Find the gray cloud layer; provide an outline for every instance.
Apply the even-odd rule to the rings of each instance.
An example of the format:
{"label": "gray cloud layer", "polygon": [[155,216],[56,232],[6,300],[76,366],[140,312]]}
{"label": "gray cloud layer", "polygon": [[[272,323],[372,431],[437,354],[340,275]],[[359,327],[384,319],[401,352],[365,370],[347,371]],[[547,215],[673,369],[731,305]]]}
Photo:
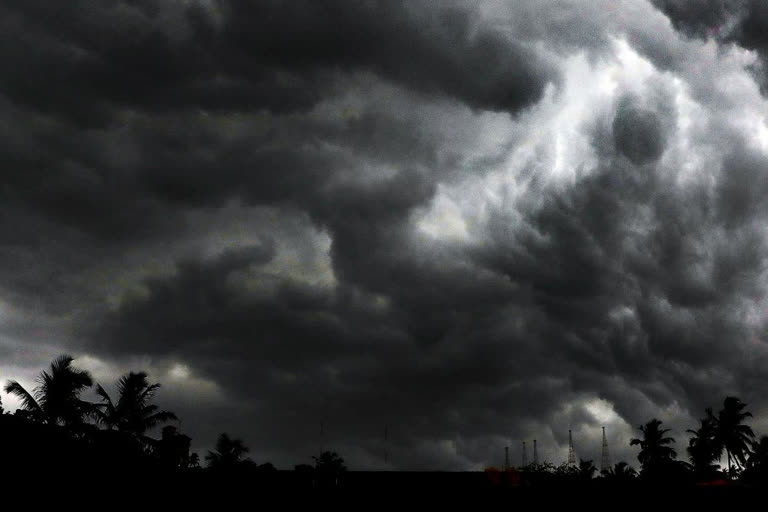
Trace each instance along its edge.
{"label": "gray cloud layer", "polygon": [[336,448],[357,468],[384,467],[382,432],[388,424],[390,467],[463,469],[498,464],[507,443],[518,458],[520,440],[538,438],[543,455],[556,463],[565,459],[568,428],[576,433],[580,456],[598,457],[600,425],[607,425],[615,459],[635,460],[627,442],[637,424],[657,415],[675,429],[682,454],[684,432],[704,408],[730,392],[743,396],[764,423],[766,286],[767,105],[753,74],[766,54],[758,36],[762,10],[750,2],[715,2],[705,12],[694,2],[537,2],[249,2],[237,0],[69,2],[56,7],[28,0],[0,5],[0,54],[9,71],[0,76],[2,183],[0,190],[0,344],[2,377],[27,379],[56,352],[72,351],[104,381],[142,365],[164,384],[163,406],[177,411],[199,448],[209,446],[220,430],[244,438],[258,461],[271,460],[283,468],[305,461],[322,446]]}

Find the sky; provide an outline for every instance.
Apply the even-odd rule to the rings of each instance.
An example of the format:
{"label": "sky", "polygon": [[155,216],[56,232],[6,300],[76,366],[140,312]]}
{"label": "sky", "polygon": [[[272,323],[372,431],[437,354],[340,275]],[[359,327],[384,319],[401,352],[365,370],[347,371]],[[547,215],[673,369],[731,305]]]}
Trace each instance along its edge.
{"label": "sky", "polygon": [[[351,469],[473,470],[502,464],[506,445],[513,463],[520,462],[522,441],[538,440],[539,458],[557,464],[567,460],[569,429],[579,457],[600,462],[601,427],[605,425],[612,459],[639,466],[630,441],[651,418],[663,420],[684,459],[687,430],[730,394],[747,402],[757,434],[768,434],[768,72],[768,6],[758,0],[349,1],[145,0],[1,0],[0,5],[0,369],[0,380],[15,379],[32,389],[35,377],[57,354],[68,353],[109,390],[124,372],[144,370],[162,386],[156,403],[174,412],[202,455],[222,431],[244,440],[253,459],[288,470],[326,449],[338,451]],[[15,410],[19,402],[2,392],[5,409]]]}

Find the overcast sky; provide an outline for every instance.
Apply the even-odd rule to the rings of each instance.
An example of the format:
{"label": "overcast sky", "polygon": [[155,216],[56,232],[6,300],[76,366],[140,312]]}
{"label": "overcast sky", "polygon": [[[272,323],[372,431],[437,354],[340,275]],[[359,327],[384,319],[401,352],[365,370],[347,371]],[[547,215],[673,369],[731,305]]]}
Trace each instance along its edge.
{"label": "overcast sky", "polygon": [[[478,469],[502,463],[505,444],[519,463],[521,440],[538,440],[540,458],[558,464],[567,459],[568,430],[573,429],[577,455],[600,462],[600,426],[606,426],[612,458],[638,465],[630,440],[640,424],[658,416],[672,431],[680,456],[705,406],[719,408],[725,395],[736,394],[749,404],[755,430],[768,435],[768,99],[768,7],[758,0],[409,1],[85,0],[1,0],[0,19],[0,376],[33,387],[35,375],[60,353],[70,353],[105,386],[128,370],[146,370],[163,385],[156,401],[177,414],[201,455],[222,431],[246,441],[254,460],[289,469],[325,449],[337,450],[353,469]],[[12,397],[1,394],[7,409],[18,406]]]}

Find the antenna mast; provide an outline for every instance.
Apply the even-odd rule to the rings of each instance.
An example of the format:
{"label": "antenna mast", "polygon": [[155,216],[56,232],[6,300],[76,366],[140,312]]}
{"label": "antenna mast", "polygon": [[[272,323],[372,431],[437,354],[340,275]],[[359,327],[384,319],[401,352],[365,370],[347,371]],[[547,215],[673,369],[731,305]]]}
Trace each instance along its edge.
{"label": "antenna mast", "polygon": [[573,431],[569,430],[569,443],[568,460],[567,464],[570,466],[575,466],[576,464],[576,457],[574,447],[573,445],[572,432]]}
{"label": "antenna mast", "polygon": [[388,435],[388,428],[386,424],[385,423],[384,430],[384,464],[386,465],[388,462],[388,449],[387,445]]}
{"label": "antenna mast", "polygon": [[602,427],[602,444],[601,467],[601,472],[606,471],[610,471],[611,467],[610,455],[609,454],[608,445],[605,431],[605,427]]}
{"label": "antenna mast", "polygon": [[527,467],[528,465],[528,461],[526,447],[526,443],[524,440],[522,443],[522,467]]}

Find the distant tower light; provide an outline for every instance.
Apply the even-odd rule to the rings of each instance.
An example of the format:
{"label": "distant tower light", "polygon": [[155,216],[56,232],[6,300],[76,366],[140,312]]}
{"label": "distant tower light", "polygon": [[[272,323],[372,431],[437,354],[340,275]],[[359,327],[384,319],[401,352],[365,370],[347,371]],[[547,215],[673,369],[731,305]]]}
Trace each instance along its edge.
{"label": "distant tower light", "polygon": [[535,438],[533,441],[533,463],[538,465],[539,461],[537,449],[537,441]]}

